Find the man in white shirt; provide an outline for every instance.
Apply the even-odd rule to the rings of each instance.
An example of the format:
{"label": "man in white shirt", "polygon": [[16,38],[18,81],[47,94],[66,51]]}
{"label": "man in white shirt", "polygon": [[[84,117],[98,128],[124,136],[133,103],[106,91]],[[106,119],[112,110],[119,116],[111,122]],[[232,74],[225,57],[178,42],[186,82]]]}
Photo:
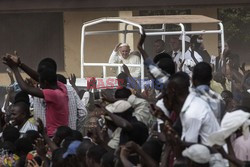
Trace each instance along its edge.
{"label": "man in white shirt", "polygon": [[190,92],[190,93],[185,102],[181,110],[180,117],[182,124],[183,131],[182,132],[182,139],[186,141],[187,142],[194,143],[198,143],[199,141],[199,137],[200,135],[201,143],[207,145],[207,139],[209,135],[213,132],[217,131],[219,128],[219,124],[208,103],[199,97],[194,92]]}
{"label": "man in white shirt", "polygon": [[180,118],[182,126],[182,140],[189,143],[198,143],[201,138],[201,143],[206,145],[208,136],[213,132],[217,131],[219,129],[219,125],[212,111],[207,102],[198,96],[197,96],[195,92],[189,92],[189,88],[190,82],[189,77],[186,73],[182,72],[178,72],[169,78],[169,82],[166,89],[167,94],[164,97],[164,103],[169,111],[175,112],[180,115]]}
{"label": "man in white shirt", "polygon": [[[172,52],[171,50],[170,54],[177,67],[179,67],[181,63],[181,54],[182,56],[181,49],[181,44],[179,38],[176,36],[174,36],[170,38],[170,42],[169,42]],[[179,68],[177,68],[177,71],[179,71]]]}
{"label": "man in white shirt", "polygon": [[[192,68],[198,63],[203,61],[202,57],[195,51],[190,47],[190,40],[191,40],[189,36],[185,36],[185,49],[184,60],[182,60],[182,62],[184,61],[182,68],[182,71],[186,72],[191,78],[192,75]],[[183,39],[182,38],[182,36],[180,36],[179,40]],[[183,59],[182,57],[181,59]]]}
{"label": "man in white shirt", "polygon": [[20,137],[21,137],[29,130],[33,130],[37,131],[37,125],[36,127],[34,119],[30,117],[30,115],[29,106],[24,102],[19,102],[15,104],[14,104],[11,110],[11,117],[12,125],[16,126],[18,129],[20,133]]}
{"label": "man in white shirt", "polygon": [[221,120],[224,113],[224,106],[223,100],[220,94],[217,93],[210,89],[210,83],[212,79],[212,68],[209,63],[204,62],[200,62],[194,67],[193,71],[192,82],[195,89],[195,93],[201,98],[207,102],[214,114],[219,123],[220,123]]}
{"label": "man in white shirt", "polygon": [[[111,55],[109,59],[109,63],[111,64],[115,63],[132,64],[139,64],[141,63],[140,58],[140,56],[133,54],[136,52],[131,52],[130,54],[130,46],[128,44],[124,43],[120,43],[118,44],[117,44]],[[140,67],[128,67],[130,72],[132,76],[133,77],[137,78],[140,77]]]}

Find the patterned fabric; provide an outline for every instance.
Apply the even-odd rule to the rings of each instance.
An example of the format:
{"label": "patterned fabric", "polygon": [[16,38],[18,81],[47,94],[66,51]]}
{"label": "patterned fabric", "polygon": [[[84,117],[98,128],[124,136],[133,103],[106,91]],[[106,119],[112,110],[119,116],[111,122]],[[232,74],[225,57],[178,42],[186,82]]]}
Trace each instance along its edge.
{"label": "patterned fabric", "polygon": [[[77,129],[77,130],[82,128],[82,123],[88,112],[87,111],[85,107],[83,102],[80,99],[73,87],[68,85],[64,85],[66,86],[69,100],[69,127],[73,129]],[[44,100],[40,98],[34,97],[34,117],[36,118],[40,118],[46,126],[45,111],[46,105]]]}
{"label": "patterned fabric", "polygon": [[144,62],[144,63],[147,67],[152,76],[154,77],[155,81],[155,89],[160,90],[162,89],[164,84],[168,81],[169,78],[169,74],[164,73],[153,61],[151,58],[147,58]]}
{"label": "patterned fabric", "polygon": [[35,119],[40,118],[42,121],[44,125],[46,125],[46,121],[45,114],[46,103],[45,103],[44,99],[36,97],[34,97],[33,104],[34,105],[34,109],[33,114]]}
{"label": "patterned fabric", "polygon": [[26,121],[26,122],[19,131],[20,133],[20,137],[24,137],[23,136],[26,132],[30,130],[34,130],[37,131],[37,127],[33,118],[30,118],[30,119]]}
{"label": "patterned fabric", "polygon": [[185,59],[185,61],[182,67],[182,71],[186,72],[191,78],[192,76],[192,72],[193,68],[198,62],[202,62],[203,61],[202,57],[195,51],[193,53],[190,47],[185,53],[184,56],[184,60],[182,60],[182,63]]}
{"label": "patterned fabric", "polygon": [[7,151],[9,150],[5,150],[1,149],[0,152],[0,166],[3,167],[12,167],[16,166],[16,162],[20,159],[19,158],[16,154],[11,154]]}
{"label": "patterned fabric", "polygon": [[179,66],[181,62],[180,61],[181,59],[182,53],[179,49],[178,51],[175,52],[174,50],[171,55],[171,56],[174,62]]}
{"label": "patterned fabric", "polygon": [[201,98],[208,103],[208,104],[213,112],[215,116],[219,123],[221,120],[223,115],[222,106],[223,100],[220,94],[217,93],[213,91],[206,85],[200,85],[194,90],[197,96]]}
{"label": "patterned fabric", "polygon": [[87,115],[87,113],[88,113],[82,100],[81,100],[76,92],[72,86],[66,85],[67,90],[69,99],[69,127],[75,130],[82,127],[84,125],[81,125],[81,124],[83,120]]}
{"label": "patterned fabric", "polygon": [[182,127],[183,127],[182,132],[182,140],[184,140],[187,142],[192,142],[197,143],[200,135],[201,143],[207,145],[208,145],[208,136],[212,133],[218,131],[220,127],[218,122],[210,107],[206,101],[198,96],[196,95],[198,94],[193,91],[192,90],[186,99],[181,111],[180,116]]}

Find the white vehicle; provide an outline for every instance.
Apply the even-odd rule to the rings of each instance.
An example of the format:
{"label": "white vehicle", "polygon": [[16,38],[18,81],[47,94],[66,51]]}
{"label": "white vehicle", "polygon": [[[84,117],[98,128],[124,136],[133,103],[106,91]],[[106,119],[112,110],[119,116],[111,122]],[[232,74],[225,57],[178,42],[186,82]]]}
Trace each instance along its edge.
{"label": "white vehicle", "polygon": [[[185,35],[202,34],[219,34],[222,48],[221,50],[224,51],[224,30],[222,22],[219,20],[205,16],[199,15],[167,15],[165,16],[147,16],[125,17],[126,18],[118,17],[110,17],[97,19],[84,23],[82,27],[81,42],[81,78],[77,78],[77,85],[85,87],[87,83],[85,79],[84,73],[85,67],[102,67],[103,79],[107,79],[107,67],[118,67],[118,72],[121,72],[122,64],[97,63],[89,63],[85,61],[85,40],[86,36],[93,35],[97,35],[115,33],[120,33],[124,34],[123,42],[127,42],[127,33],[138,33],[142,34],[143,30],[143,25],[162,25],[162,29],[146,29],[144,30],[147,36],[157,36],[161,35],[164,41],[166,35],[182,35],[182,55],[184,58],[185,44]],[[102,23],[124,23],[125,25],[123,30],[116,30],[94,31],[88,31],[87,28],[95,26]],[[220,29],[212,30],[188,31],[185,30],[184,24],[188,24],[193,24],[217,24]],[[144,65],[142,57],[140,65],[130,64],[126,64],[127,66],[132,67],[141,67],[141,76],[142,82],[144,79]],[[166,31],[166,27],[171,24],[178,25],[181,29],[178,31]],[[128,25],[133,26],[134,30],[128,30]]]}

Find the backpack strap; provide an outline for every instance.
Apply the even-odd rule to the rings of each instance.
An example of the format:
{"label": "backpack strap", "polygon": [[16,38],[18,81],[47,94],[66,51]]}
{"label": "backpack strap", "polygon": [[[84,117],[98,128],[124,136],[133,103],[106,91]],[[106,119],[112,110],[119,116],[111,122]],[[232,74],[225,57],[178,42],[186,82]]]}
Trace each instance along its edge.
{"label": "backpack strap", "polygon": [[195,64],[198,64],[199,63],[195,57],[194,54],[194,50],[190,50],[192,51],[188,50],[190,51],[192,59],[194,60]]}

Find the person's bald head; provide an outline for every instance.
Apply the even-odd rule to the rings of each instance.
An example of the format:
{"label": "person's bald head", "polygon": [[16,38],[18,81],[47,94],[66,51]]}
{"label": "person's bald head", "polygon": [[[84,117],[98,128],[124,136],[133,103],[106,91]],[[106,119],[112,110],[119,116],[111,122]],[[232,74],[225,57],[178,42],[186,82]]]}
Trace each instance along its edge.
{"label": "person's bald head", "polygon": [[164,51],[165,49],[165,42],[163,40],[159,39],[155,41],[154,44],[154,50],[156,54],[158,54]]}
{"label": "person's bald head", "polygon": [[173,36],[170,38],[170,42],[169,43],[172,51],[176,51],[180,50],[181,46],[181,42],[179,41],[179,37],[177,36]]}

